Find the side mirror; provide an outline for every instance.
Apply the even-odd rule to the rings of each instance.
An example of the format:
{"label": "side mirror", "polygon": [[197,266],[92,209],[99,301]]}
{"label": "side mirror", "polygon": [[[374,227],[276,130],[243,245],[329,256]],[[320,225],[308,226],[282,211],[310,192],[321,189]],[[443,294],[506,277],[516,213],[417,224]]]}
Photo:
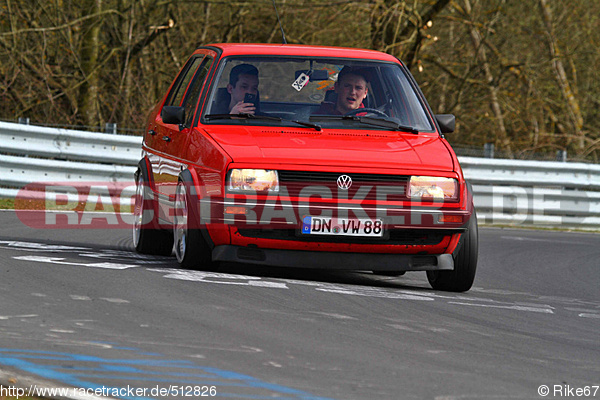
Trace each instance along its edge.
{"label": "side mirror", "polygon": [[163,106],[161,113],[161,118],[165,124],[170,124],[183,125],[185,118],[185,111],[184,107],[174,106]]}
{"label": "side mirror", "polygon": [[439,126],[441,130],[441,133],[450,133],[454,132],[455,128],[455,116],[452,114],[436,114],[435,117]]}

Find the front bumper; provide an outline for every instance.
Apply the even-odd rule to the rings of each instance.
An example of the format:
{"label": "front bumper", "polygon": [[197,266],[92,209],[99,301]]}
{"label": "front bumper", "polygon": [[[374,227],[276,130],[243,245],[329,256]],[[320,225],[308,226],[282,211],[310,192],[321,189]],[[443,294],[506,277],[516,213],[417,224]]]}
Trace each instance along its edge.
{"label": "front bumper", "polygon": [[215,246],[212,252],[213,261],[236,262],[284,267],[341,270],[399,271],[454,270],[454,264],[452,254],[428,255],[362,253],[349,253],[276,249],[269,249],[228,245]]}

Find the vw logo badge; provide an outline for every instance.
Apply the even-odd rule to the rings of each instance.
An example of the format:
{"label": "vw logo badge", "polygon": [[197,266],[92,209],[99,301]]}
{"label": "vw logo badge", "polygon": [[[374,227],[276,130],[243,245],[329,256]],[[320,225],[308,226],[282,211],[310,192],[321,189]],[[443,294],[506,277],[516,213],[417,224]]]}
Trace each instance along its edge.
{"label": "vw logo badge", "polygon": [[348,190],[352,185],[352,179],[350,176],[346,175],[342,175],[338,177],[337,182],[338,187],[343,190]]}

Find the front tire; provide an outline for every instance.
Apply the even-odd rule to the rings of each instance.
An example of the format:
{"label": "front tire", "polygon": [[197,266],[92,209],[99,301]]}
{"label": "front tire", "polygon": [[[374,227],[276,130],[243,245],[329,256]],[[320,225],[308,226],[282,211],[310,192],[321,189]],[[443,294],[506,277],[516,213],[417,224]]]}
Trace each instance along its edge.
{"label": "front tire", "polygon": [[454,257],[454,270],[450,271],[427,271],[427,277],[429,282],[433,289],[454,292],[464,292],[469,290],[472,286],[475,276],[478,258],[478,226],[474,208],[472,215],[469,221],[467,232],[463,233],[463,242],[461,247]]}
{"label": "front tire", "polygon": [[180,180],[178,184],[176,192],[175,211],[175,222],[173,226],[173,233],[175,245],[175,253],[180,266],[184,268],[198,268],[204,270],[214,270],[216,263],[212,261],[212,253],[203,236],[202,231],[199,227],[200,221],[200,217],[196,211],[197,201],[192,201],[192,196],[188,191],[188,185],[194,185]]}

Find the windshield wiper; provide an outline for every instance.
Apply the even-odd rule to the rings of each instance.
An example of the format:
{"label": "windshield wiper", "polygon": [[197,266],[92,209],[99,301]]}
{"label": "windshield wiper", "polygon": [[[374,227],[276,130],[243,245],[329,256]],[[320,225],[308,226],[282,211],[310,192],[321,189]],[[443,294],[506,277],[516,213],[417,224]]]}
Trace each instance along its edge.
{"label": "windshield wiper", "polygon": [[319,125],[308,122],[296,120],[285,120],[283,121],[287,121],[291,122],[304,126],[312,128],[318,131],[322,131],[322,127]]}
{"label": "windshield wiper", "polygon": [[241,113],[237,114],[213,114],[205,115],[205,118],[209,120],[214,119],[258,119],[265,120],[282,121],[282,118],[270,116],[262,115],[258,115],[246,113]]}
{"label": "windshield wiper", "polygon": [[295,123],[304,126],[312,128],[320,132],[322,129],[320,125],[302,121],[296,120],[289,120],[278,117],[256,114],[241,113],[239,114],[209,114],[204,117],[209,120],[216,119],[254,119],[274,121],[283,122],[283,121]]}
{"label": "windshield wiper", "polygon": [[409,132],[414,134],[418,134],[419,130],[413,127],[408,126],[404,126],[392,120],[386,119],[363,116],[352,116],[344,115],[340,116],[328,115],[320,115],[318,116],[311,116],[309,120],[320,120],[324,121],[329,120],[347,120],[356,121],[368,125],[391,129],[401,131]]}

